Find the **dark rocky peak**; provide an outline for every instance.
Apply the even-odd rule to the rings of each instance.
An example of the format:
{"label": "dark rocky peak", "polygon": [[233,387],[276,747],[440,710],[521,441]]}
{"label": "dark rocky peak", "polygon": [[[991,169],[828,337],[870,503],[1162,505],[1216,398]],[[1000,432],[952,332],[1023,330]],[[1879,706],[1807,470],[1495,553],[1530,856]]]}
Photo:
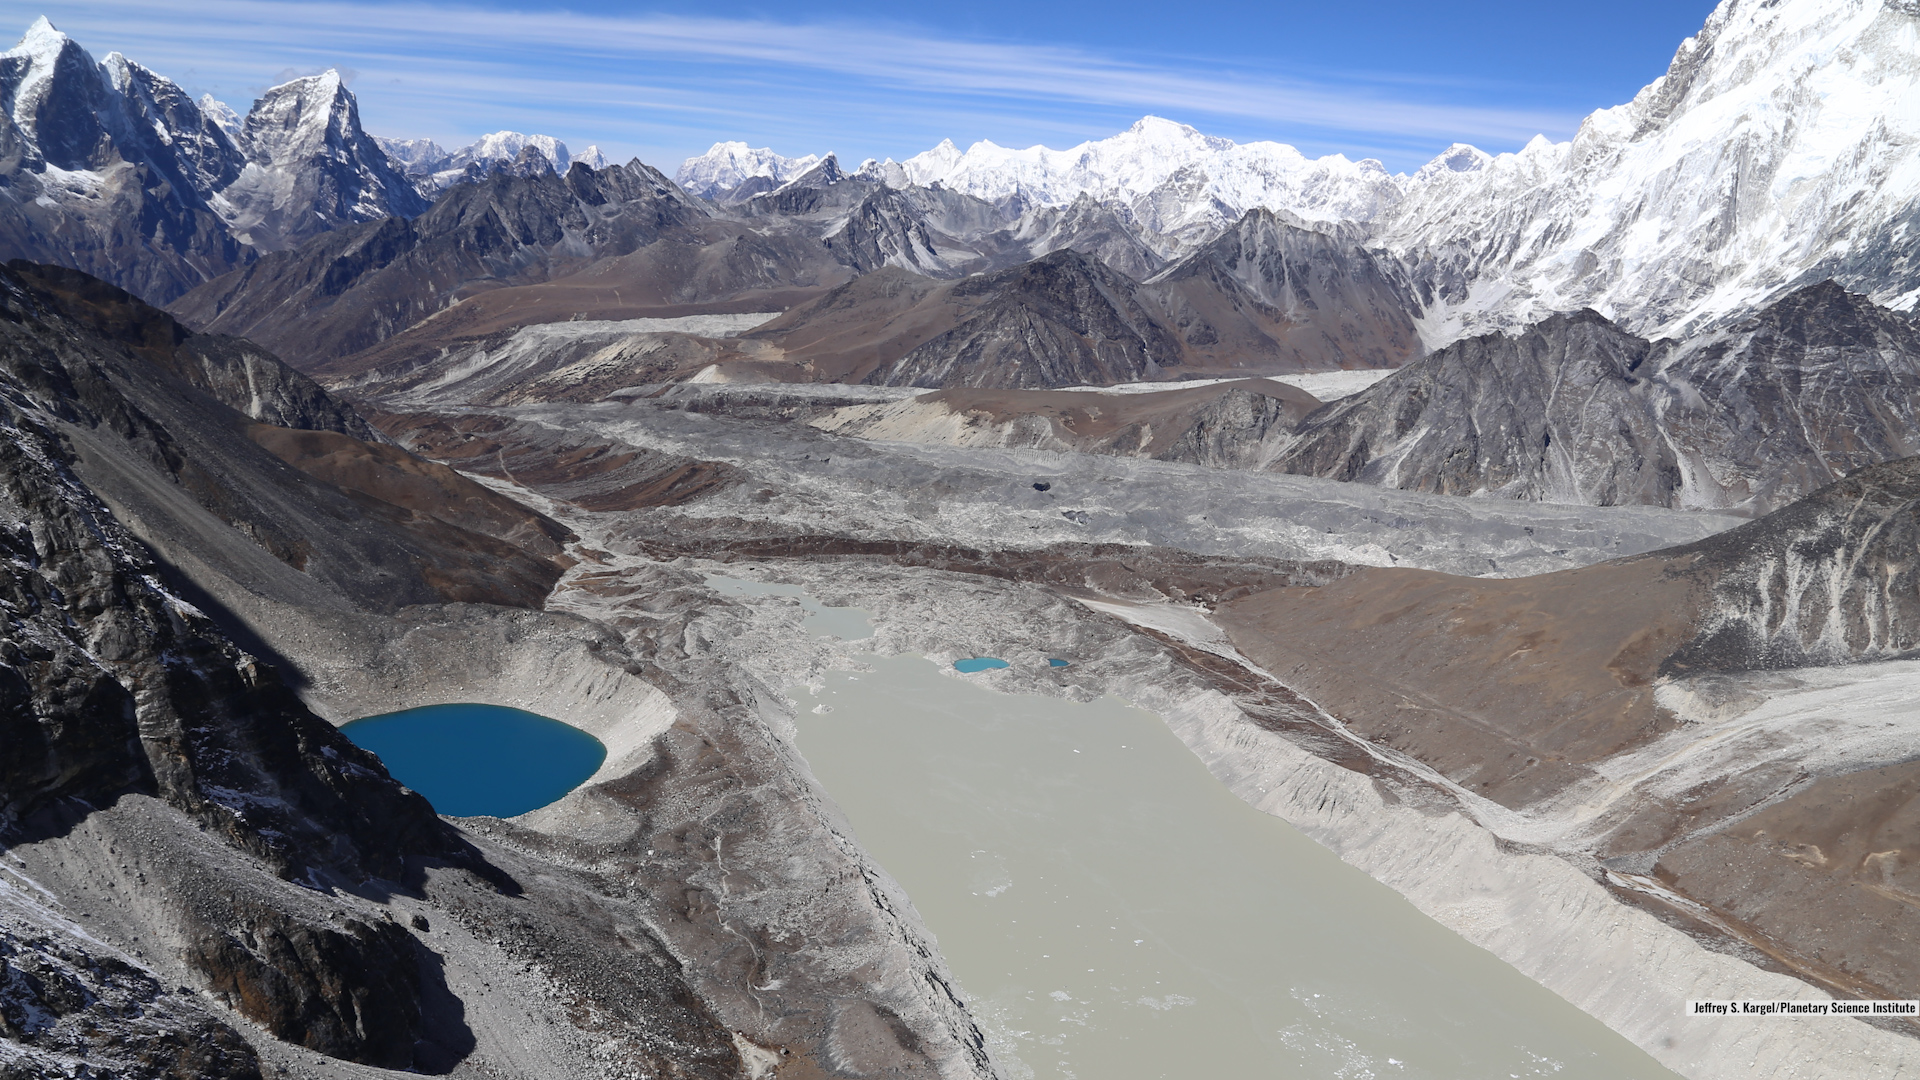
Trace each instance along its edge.
{"label": "dark rocky peak", "polygon": [[225,189],[237,179],[246,162],[233,135],[216,116],[188,96],[178,85],[117,53],[110,53],[101,65],[109,84],[128,106],[124,114],[136,121],[124,143],[140,144],[143,158],[172,177],[184,180],[187,187],[202,196]]}
{"label": "dark rocky peak", "polygon": [[956,286],[955,295],[987,294],[1002,295],[1063,296],[1088,289],[1130,291],[1137,283],[1086,254],[1069,249],[1062,249],[1010,268],[993,273],[971,277]]}
{"label": "dark rocky peak", "polygon": [[501,165],[501,170],[517,176],[531,176],[556,173],[554,161],[534,145],[527,145],[512,160]]}
{"label": "dark rocky peak", "polygon": [[1280,470],[1448,494],[1492,493],[1518,498],[1603,505],[1666,501],[1677,474],[1672,450],[1661,437],[1642,373],[1652,345],[1589,310],[1553,317],[1514,337],[1495,333],[1461,341],[1410,364],[1360,394],[1338,401],[1309,417],[1271,467]]}
{"label": "dark rocky peak", "polygon": [[1105,385],[1162,378],[1166,368],[1182,363],[1180,341],[1135,297],[1136,283],[1084,253],[1063,249],[1009,270],[966,278],[951,287],[953,300],[978,304],[960,324],[874,371],[865,381],[881,385],[1033,389],[1080,385]]}
{"label": "dark rocky peak", "polygon": [[849,177],[840,166],[835,153],[829,153],[814,165],[785,183],[781,188],[802,189],[815,189],[835,185]]}
{"label": "dark rocky peak", "polygon": [[1920,344],[1920,326],[1911,313],[1900,312],[1878,305],[1864,295],[1852,292],[1830,278],[1795,290],[1751,315],[1725,327],[1715,336],[1728,337],[1757,334],[1774,335],[1809,348],[1821,348],[1889,344],[1893,338],[1910,348]]}
{"label": "dark rocky peak", "polygon": [[765,194],[755,196],[741,204],[749,215],[800,217],[850,208],[859,204],[869,192],[881,185],[873,181],[850,176],[841,169],[834,154],[829,155],[801,174]]}
{"label": "dark rocky peak", "polygon": [[109,163],[114,159],[111,135],[99,116],[113,104],[113,95],[96,62],[83,48],[41,16],[30,27],[17,45],[0,57],[0,98],[23,143],[23,162],[30,167],[48,164],[67,171],[89,170]]}
{"label": "dark rocky peak", "polygon": [[1514,497],[1602,505],[1633,503],[1765,513],[1868,466],[1920,453],[1920,328],[1911,316],[1879,307],[1830,283],[1804,288],[1732,326],[1682,341],[1646,342],[1590,310],[1554,316],[1513,337],[1493,334],[1458,342],[1310,418],[1274,466],[1290,471],[1449,493],[1496,492]]}
{"label": "dark rocky peak", "polygon": [[1386,280],[1370,256],[1360,247],[1358,235],[1346,235],[1332,227],[1315,227],[1261,207],[1245,213],[1232,228],[1161,273],[1154,281],[1174,282],[1205,275],[1219,275],[1236,283],[1253,297],[1283,311],[1315,306],[1315,287],[1348,288],[1357,277],[1370,286],[1384,285]]}
{"label": "dark rocky peak", "polygon": [[961,271],[948,263],[940,251],[936,237],[917,207],[895,190],[882,186],[872,189],[851,212],[839,230],[825,238],[826,247],[840,261],[862,274],[890,265],[935,278],[955,277]]}

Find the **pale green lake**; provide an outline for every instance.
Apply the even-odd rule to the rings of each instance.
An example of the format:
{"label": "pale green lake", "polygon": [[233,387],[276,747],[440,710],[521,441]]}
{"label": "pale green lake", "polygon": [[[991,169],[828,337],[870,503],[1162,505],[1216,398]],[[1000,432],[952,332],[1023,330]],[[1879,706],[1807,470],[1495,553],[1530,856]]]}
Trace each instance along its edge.
{"label": "pale green lake", "polygon": [[919,656],[864,657],[872,672],[829,672],[818,695],[796,686],[801,750],[866,847],[904,887],[934,935],[1001,1062],[1015,1080],[1277,1077],[1353,1080],[1369,1078],[1674,1078],[1621,1036],[1414,909],[1410,903],[1279,820],[1251,808],[1227,791],[1155,716],[1112,699],[1088,703],[991,692],[985,675],[956,675]]}

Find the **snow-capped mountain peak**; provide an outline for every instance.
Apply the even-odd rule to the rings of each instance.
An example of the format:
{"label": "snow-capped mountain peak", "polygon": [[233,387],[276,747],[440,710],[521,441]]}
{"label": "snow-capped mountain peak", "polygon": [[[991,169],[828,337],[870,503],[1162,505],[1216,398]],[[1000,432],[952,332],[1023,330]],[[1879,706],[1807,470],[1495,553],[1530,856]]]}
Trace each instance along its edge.
{"label": "snow-capped mountain peak", "polygon": [[1441,176],[1446,175],[1478,172],[1484,169],[1494,160],[1493,156],[1468,144],[1454,143],[1422,167],[1413,177],[1415,183],[1433,182]]}
{"label": "snow-capped mountain peak", "polygon": [[785,157],[767,148],[750,148],[744,141],[717,142],[705,153],[684,161],[675,175],[675,181],[684,190],[699,197],[710,197],[735,189],[750,180],[758,178],[771,181],[773,185],[783,184],[804,174],[822,160],[819,155],[810,154],[796,158]]}
{"label": "snow-capped mountain peak", "polygon": [[[908,181],[921,186],[938,185],[1017,209],[1039,206],[1067,207],[1086,194],[1101,202],[1122,204],[1146,226],[1160,233],[1216,232],[1256,206],[1282,210],[1315,220],[1370,220],[1399,198],[1398,182],[1375,160],[1351,161],[1339,155],[1310,160],[1289,145],[1270,142],[1239,144],[1161,117],[1146,116],[1118,135],[1058,150],[1039,145],[1014,150],[983,139],[961,152],[950,140],[898,164]],[[890,162],[876,168],[876,176],[885,174]]]}
{"label": "snow-capped mountain peak", "polygon": [[361,127],[356,100],[335,69],[296,79],[267,90],[255,103],[242,123],[241,146],[250,164],[235,183],[222,192],[226,219],[237,235],[253,245],[271,248],[289,239],[299,239],[341,223],[395,215],[412,216],[425,210],[427,202]]}
{"label": "snow-capped mountain peak", "polygon": [[512,162],[525,150],[530,147],[547,159],[555,172],[565,173],[572,160],[564,143],[553,137],[545,135],[526,135],[516,132],[503,130],[483,136],[471,144],[453,152],[451,156],[451,167],[462,168],[471,163]]}
{"label": "snow-capped mountain peak", "polygon": [[1566,144],[1537,139],[1517,154],[1497,156],[1466,178],[1423,169],[1376,234],[1418,268],[1415,290],[1429,296],[1424,332],[1430,346],[1486,330],[1520,327],[1553,313],[1592,307],[1644,337],[1690,333],[1753,309],[1806,284],[1830,278],[1883,304],[1908,308],[1920,297],[1920,267],[1906,235],[1920,215],[1920,111],[1920,8],[1907,0],[1723,0],[1698,35],[1681,43],[1667,72],[1624,105],[1594,112]]}
{"label": "snow-capped mountain peak", "polygon": [[57,29],[47,16],[41,15],[30,25],[14,48],[2,55],[7,58],[21,57],[38,58],[53,58],[73,43],[71,38]]}
{"label": "snow-capped mountain peak", "polygon": [[203,95],[198,103],[200,109],[207,118],[216,124],[231,137],[237,137],[243,128],[243,118],[229,106],[208,93]]}

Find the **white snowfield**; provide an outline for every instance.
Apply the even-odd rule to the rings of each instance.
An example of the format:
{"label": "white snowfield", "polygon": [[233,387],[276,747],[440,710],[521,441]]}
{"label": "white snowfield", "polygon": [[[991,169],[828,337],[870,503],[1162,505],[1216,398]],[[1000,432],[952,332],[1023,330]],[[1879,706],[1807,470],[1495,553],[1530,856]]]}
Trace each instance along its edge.
{"label": "white snowfield", "polygon": [[[901,162],[867,162],[860,174],[897,186],[935,184],[1019,209],[1067,206],[1083,196],[1124,207],[1141,226],[1164,235],[1216,231],[1256,206],[1314,221],[1365,225],[1375,249],[1394,258],[1419,301],[1422,338],[1430,349],[1473,334],[1516,329],[1553,313],[1591,307],[1643,336],[1677,336],[1754,309],[1801,285],[1830,278],[1885,305],[1910,310],[1920,297],[1920,263],[1906,254],[1920,202],[1920,5],[1908,0],[1724,0],[1697,35],[1681,43],[1669,71],[1624,105],[1590,114],[1571,141],[1555,143],[1539,136],[1517,153],[1494,155],[1457,143],[1412,175],[1390,175],[1376,160],[1310,159],[1280,142],[1235,143],[1151,116],[1118,135],[1057,151],[1040,145],[1016,150],[981,141],[963,151],[949,141]],[[682,176],[759,175],[734,162],[788,159],[728,143],[682,165]]]}

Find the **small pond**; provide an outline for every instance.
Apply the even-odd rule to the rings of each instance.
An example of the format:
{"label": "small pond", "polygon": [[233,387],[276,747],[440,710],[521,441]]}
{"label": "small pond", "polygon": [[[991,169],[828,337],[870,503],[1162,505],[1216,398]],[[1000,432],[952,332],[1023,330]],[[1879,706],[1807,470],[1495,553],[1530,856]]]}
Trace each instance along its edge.
{"label": "small pond", "polygon": [[553,803],[591,776],[607,757],[604,744],[580,729],[540,715],[509,707],[463,703],[426,706],[354,720],[340,729],[352,742],[378,755],[394,778],[425,796],[439,813],[450,815],[512,817]]}

